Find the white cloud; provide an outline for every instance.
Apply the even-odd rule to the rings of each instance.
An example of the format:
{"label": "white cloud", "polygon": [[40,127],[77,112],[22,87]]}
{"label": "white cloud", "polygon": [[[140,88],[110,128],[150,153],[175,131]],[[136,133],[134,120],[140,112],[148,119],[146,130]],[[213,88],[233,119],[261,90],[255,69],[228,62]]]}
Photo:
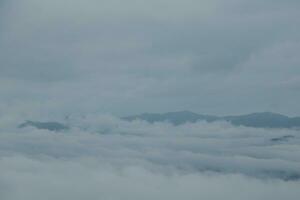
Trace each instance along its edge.
{"label": "white cloud", "polygon": [[[221,122],[209,124],[205,123],[188,124],[176,127],[165,123],[150,124],[143,122],[123,122],[111,116],[85,115],[85,113],[110,113],[125,115],[147,111],[158,112],[177,110],[191,110],[207,114],[230,114],[269,110],[297,115],[300,97],[297,91],[299,87],[299,25],[299,0],[276,1],[216,0],[205,1],[187,0],[122,1],[40,0],[9,1],[1,0],[0,5],[0,200],[95,199],[244,199],[299,199],[299,181],[284,181],[300,177],[300,138],[297,130],[272,130],[236,127]],[[68,132],[55,133],[28,128],[19,130],[15,127],[27,119],[46,120],[64,120],[65,115],[74,114],[86,117],[70,118],[69,122],[74,128]],[[270,139],[287,136],[294,136],[283,142]]]}
{"label": "white cloud", "polygon": [[[70,199],[74,200],[83,198],[88,199],[180,199],[184,198],[193,199],[205,198],[216,199],[280,199],[284,197],[288,199],[297,199],[299,192],[300,158],[299,160],[300,142],[298,130],[275,130],[235,127],[223,122],[215,123],[199,123],[176,126],[166,123],[149,124],[145,122],[125,122],[110,116],[87,115],[83,118],[70,117],[69,122],[74,127],[69,132],[57,133],[39,130],[33,128],[19,129],[12,127],[12,123],[3,126],[0,136],[0,198],[6,200],[32,199]],[[295,136],[285,141],[270,141],[281,136],[290,135]]]}
{"label": "white cloud", "polygon": [[220,175],[218,176],[210,174],[179,174],[170,176],[151,172],[139,167],[130,167],[118,170],[91,160],[61,161],[54,160],[50,161],[38,161],[22,157],[15,156],[1,160],[0,170],[5,173],[0,176],[0,185],[7,187],[0,195],[1,199],[6,200],[35,200],[54,199],[77,200],[84,199],[91,200],[102,199],[107,200],[124,199],[129,200],[140,199],[144,200],[161,199],[196,199],[202,198],[215,200],[224,199],[236,200],[265,199],[279,200],[282,199],[297,200],[299,196],[299,182],[267,181],[259,180],[239,175]]}

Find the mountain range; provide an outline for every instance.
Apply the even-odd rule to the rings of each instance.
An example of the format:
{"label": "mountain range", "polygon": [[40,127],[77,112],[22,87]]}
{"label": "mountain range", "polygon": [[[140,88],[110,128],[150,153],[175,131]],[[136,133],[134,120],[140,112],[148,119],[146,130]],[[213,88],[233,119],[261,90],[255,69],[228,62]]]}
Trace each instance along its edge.
{"label": "mountain range", "polygon": [[[138,115],[129,116],[121,118],[122,120],[131,121],[139,120],[146,121],[150,123],[161,122],[167,122],[171,123],[175,125],[179,125],[187,123],[195,123],[201,121],[212,122],[221,121],[225,121],[230,123],[236,126],[242,126],[258,128],[300,128],[300,117],[289,117],[281,114],[269,112],[265,112],[255,113],[245,115],[227,116],[203,115],[188,111],[180,111],[178,112],[171,112],[159,114],[160,113],[146,113]],[[30,121],[28,120],[18,126],[20,128],[30,127],[34,127],[38,129],[43,129],[51,131],[63,131],[67,130],[71,128],[70,126],[60,122],[50,122]]]}
{"label": "mountain range", "polygon": [[264,112],[248,114],[245,115],[227,116],[203,115],[188,111],[180,111],[178,112],[170,112],[161,114],[155,113],[145,113],[140,115],[136,115],[124,117],[122,119],[129,121],[139,120],[143,120],[151,123],[158,122],[169,122],[175,125],[180,125],[186,123],[194,123],[200,121],[212,122],[219,121],[225,121],[237,126],[243,126],[259,128],[300,128],[300,117],[289,117],[281,114],[269,112]]}
{"label": "mountain range", "polygon": [[33,121],[27,120],[27,121],[19,125],[18,128],[33,127],[34,127],[38,129],[43,129],[51,131],[57,131],[55,132],[66,130],[70,129],[69,128],[67,125],[57,122],[45,122]]}

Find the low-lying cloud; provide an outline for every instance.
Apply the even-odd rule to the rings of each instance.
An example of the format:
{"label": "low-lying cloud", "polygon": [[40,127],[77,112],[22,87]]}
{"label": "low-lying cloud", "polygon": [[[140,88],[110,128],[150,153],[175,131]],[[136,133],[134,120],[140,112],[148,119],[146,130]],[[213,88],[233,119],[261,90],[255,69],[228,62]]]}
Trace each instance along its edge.
{"label": "low-lying cloud", "polygon": [[[150,124],[142,121],[126,122],[110,116],[101,116],[91,115],[83,118],[72,118],[67,121],[73,128],[68,131],[58,133],[31,128],[17,129],[10,123],[3,127],[0,136],[0,198],[4,200],[34,199],[63,199],[67,200],[94,199],[195,199],[203,198],[208,199],[297,199],[299,195],[300,161],[299,156],[300,148],[299,130],[261,129],[241,127],[235,127],[224,122],[210,123],[201,122],[176,126],[166,123],[158,123]],[[290,136],[283,140],[279,139],[286,136]]]}

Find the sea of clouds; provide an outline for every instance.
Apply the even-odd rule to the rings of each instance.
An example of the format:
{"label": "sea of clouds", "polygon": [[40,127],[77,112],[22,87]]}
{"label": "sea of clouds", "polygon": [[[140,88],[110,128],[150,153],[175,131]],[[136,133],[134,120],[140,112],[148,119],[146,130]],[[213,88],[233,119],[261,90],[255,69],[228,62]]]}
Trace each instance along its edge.
{"label": "sea of clouds", "polygon": [[[233,126],[225,122],[188,124],[176,126],[166,123],[150,124],[142,121],[126,122],[112,116],[102,115],[71,116],[67,121],[54,115],[74,113],[107,112],[117,115],[128,115],[141,112],[167,112],[171,110],[191,110],[196,112],[223,115],[269,110],[290,115],[299,115],[300,51],[299,0],[201,0],[155,0],[149,1],[125,0],[21,0],[0,0],[0,200],[202,200],[300,200],[300,139],[299,130],[259,129]],[[57,121],[68,124],[72,129],[62,132],[52,132],[28,127],[24,129],[16,128],[26,120]]]}
{"label": "sea of clouds", "polygon": [[[52,199],[75,200],[85,199],[89,200],[144,199],[196,199],[228,199],[233,200],[240,199],[245,200],[249,199],[296,200],[300,195],[300,139],[299,130],[275,129],[261,129],[241,127],[236,127],[224,122],[208,123],[202,122],[177,126],[167,123],[159,123],[151,124],[141,121],[127,122],[108,115],[89,115],[82,117],[71,117],[65,122],[73,128],[63,132],[52,132],[45,130],[40,130],[30,127],[23,129],[16,128],[19,120],[2,120],[0,132],[0,200],[48,200]],[[290,136],[281,140],[285,136]]]}

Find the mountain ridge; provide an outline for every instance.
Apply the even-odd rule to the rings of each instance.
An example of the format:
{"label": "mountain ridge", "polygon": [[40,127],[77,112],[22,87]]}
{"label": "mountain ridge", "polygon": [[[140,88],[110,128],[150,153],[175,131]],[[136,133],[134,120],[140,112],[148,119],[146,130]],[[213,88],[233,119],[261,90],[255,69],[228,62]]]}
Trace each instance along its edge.
{"label": "mountain ridge", "polygon": [[169,122],[175,125],[180,125],[186,123],[194,123],[198,121],[205,121],[209,122],[222,121],[226,121],[234,125],[239,126],[243,126],[261,128],[300,128],[300,117],[291,117],[283,115],[278,113],[270,112],[258,112],[242,115],[217,116],[213,115],[207,115],[199,114],[189,111],[177,111],[179,112],[155,113],[144,113],[139,115],[135,115],[124,117],[121,119],[128,121],[141,120],[146,121],[151,123],[158,122]]}
{"label": "mountain ridge", "polygon": [[58,131],[68,130],[70,127],[66,125],[59,122],[46,122],[34,121],[28,120],[18,126],[18,128],[34,127],[38,129],[42,129],[51,131],[60,132]]}

